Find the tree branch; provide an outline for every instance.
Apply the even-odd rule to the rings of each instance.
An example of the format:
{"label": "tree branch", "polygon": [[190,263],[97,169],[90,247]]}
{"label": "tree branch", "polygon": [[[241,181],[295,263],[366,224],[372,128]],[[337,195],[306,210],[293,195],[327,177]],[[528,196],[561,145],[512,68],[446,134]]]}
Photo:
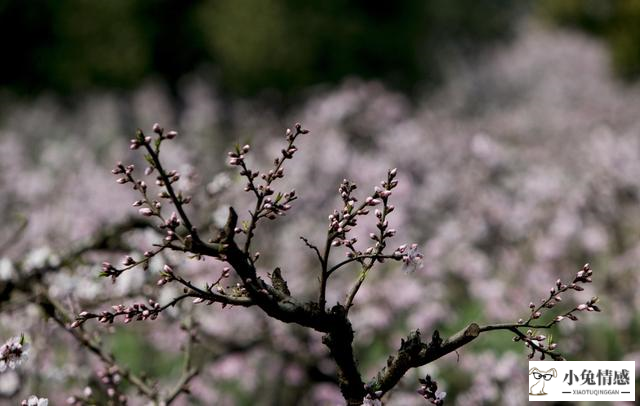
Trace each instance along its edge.
{"label": "tree branch", "polygon": [[184,211],[182,202],[176,195],[172,185],[172,181],[168,176],[161,163],[159,157],[159,144],[155,151],[148,142],[144,142],[144,146],[153,161],[155,167],[158,171],[166,189],[182,221],[188,232],[192,234],[194,240],[197,240],[197,234],[195,229]]}
{"label": "tree branch", "polygon": [[402,340],[400,348],[395,356],[390,356],[387,362],[387,366],[380,371],[371,386],[371,391],[380,391],[384,394],[395,386],[409,369],[425,365],[439,358],[456,350],[472,341],[480,335],[480,328],[476,323],[472,323],[444,341],[440,338],[438,330],[434,331],[431,341],[427,343],[422,342],[419,330],[410,333],[406,340]]}
{"label": "tree branch", "polygon": [[146,383],[143,379],[127,369],[120,366],[112,355],[104,351],[99,345],[95,343],[80,329],[71,329],[68,326],[72,318],[66,311],[62,305],[52,298],[42,292],[37,293],[38,303],[45,313],[55,321],[61,328],[67,332],[81,345],[97,356],[103,362],[111,366],[117,366],[118,370],[122,377],[128,381],[140,391],[144,395],[153,401],[157,400],[158,394],[157,390]]}

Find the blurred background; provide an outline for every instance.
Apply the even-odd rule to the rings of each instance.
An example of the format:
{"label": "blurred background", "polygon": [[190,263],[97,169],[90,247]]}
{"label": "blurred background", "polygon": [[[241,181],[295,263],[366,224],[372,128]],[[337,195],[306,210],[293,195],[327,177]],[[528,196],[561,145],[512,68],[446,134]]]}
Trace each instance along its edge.
{"label": "blurred background", "polygon": [[[242,181],[225,163],[226,152],[237,142],[252,143],[251,166],[266,169],[279,151],[285,129],[298,120],[310,130],[280,187],[284,192],[295,186],[300,197],[290,215],[264,227],[257,238],[264,275],[279,264],[295,295],[312,297],[316,281],[314,258],[297,237],[301,234],[319,243],[326,232],[326,217],[340,202],[335,192],[343,177],[355,180],[363,197],[395,166],[401,175],[391,222],[398,231],[397,243],[417,241],[425,255],[425,268],[406,276],[395,264],[384,264],[367,282],[353,313],[358,357],[366,380],[374,376],[410,330],[453,332],[470,322],[512,322],[527,315],[529,302],[544,298],[557,279],[570,280],[586,261],[594,268],[594,284],[574,297],[579,303],[599,294],[604,313],[583,315],[578,323],[563,322],[551,332],[562,353],[570,360],[640,360],[640,272],[640,86],[640,3],[632,0],[439,0],[298,2],[290,0],[85,1],[0,1],[0,31],[4,57],[0,67],[0,281],[18,281],[29,269],[54,264],[65,252],[104,227],[136,213],[129,205],[137,196],[113,180],[110,170],[117,159],[142,165],[142,158],[128,150],[128,142],[137,127],[149,131],[154,121],[181,133],[165,152],[168,165],[184,174],[180,186],[196,196],[192,212],[203,228],[219,226],[230,203],[242,214],[251,206]],[[179,322],[189,315],[200,325],[202,373],[177,403],[199,405],[340,405],[333,367],[317,334],[269,321],[257,310],[186,305],[154,323],[92,327],[126,367],[169,384],[180,373]],[[21,369],[0,374],[0,401],[10,404],[35,392],[57,404],[88,385],[98,394],[101,384],[91,377],[100,364],[41,314],[28,292],[13,292],[0,302],[0,340],[25,333],[32,345],[30,359]],[[486,335],[458,352],[408,374],[388,399],[388,405],[420,405],[417,380],[429,372],[447,393],[447,404],[523,404],[526,394],[527,352],[507,334]],[[45,276],[48,293],[73,310],[103,308],[149,296],[166,303],[180,289],[155,287],[161,262],[146,273],[132,271],[113,285],[97,276],[104,257],[122,258],[122,250],[71,263]],[[196,263],[170,254],[168,259],[202,283],[216,278],[222,263]],[[127,234],[131,255],[138,255],[159,237],[148,231]],[[330,301],[344,300],[343,287],[355,280],[358,271],[346,269],[331,285]],[[134,406],[142,401],[125,385]],[[360,229],[363,244],[370,230]]]}

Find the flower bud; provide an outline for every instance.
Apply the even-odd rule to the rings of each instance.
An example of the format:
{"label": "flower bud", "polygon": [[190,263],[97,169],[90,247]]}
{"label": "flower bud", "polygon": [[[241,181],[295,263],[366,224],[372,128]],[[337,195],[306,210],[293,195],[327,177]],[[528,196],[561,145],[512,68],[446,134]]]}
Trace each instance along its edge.
{"label": "flower bud", "polygon": [[139,213],[144,216],[149,217],[153,215],[153,211],[149,208],[141,208],[140,210],[139,208]]}

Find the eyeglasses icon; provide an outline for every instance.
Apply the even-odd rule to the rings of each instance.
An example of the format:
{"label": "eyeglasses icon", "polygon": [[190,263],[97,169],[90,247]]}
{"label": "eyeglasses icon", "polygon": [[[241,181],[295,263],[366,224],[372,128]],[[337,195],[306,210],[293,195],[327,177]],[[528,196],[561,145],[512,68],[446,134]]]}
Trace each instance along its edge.
{"label": "eyeglasses icon", "polygon": [[533,374],[534,378],[538,380],[540,379],[544,379],[545,381],[549,381],[553,376],[554,375],[550,373],[542,374],[538,372],[533,372]]}

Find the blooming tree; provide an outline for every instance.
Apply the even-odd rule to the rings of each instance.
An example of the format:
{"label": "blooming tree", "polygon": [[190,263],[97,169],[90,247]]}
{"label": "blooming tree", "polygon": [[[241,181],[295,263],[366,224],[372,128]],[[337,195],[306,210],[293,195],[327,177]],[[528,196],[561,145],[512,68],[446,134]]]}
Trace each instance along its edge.
{"label": "blooming tree", "polygon": [[[566,32],[560,36],[528,27],[513,45],[497,50],[497,58],[456,76],[443,93],[416,107],[374,82],[347,82],[339,88],[322,90],[286,114],[303,118],[315,135],[299,139],[295,160],[286,160],[286,176],[278,180],[276,190],[297,189],[290,217],[276,221],[261,220],[250,245],[261,252],[255,272],[273,286],[276,266],[290,293],[302,304],[319,300],[318,257],[298,236],[321,248],[334,200],[325,190],[347,176],[362,187],[386,178],[384,167],[399,167],[389,204],[397,206],[388,219],[398,238],[417,242],[425,265],[412,273],[400,273],[402,261],[389,258],[370,269],[347,314],[354,333],[353,350],[363,382],[371,382],[408,332],[419,328],[425,338],[437,330],[444,339],[474,321],[480,326],[492,321],[527,320],[534,312],[525,310],[532,297],[534,309],[547,300],[558,276],[567,287],[578,274],[567,275],[578,260],[595,257],[594,269],[604,268],[593,285],[573,296],[584,304],[571,314],[584,322],[574,324],[566,311],[579,307],[565,291],[529,323],[545,324],[561,315],[551,331],[531,328],[532,340],[574,359],[585,353],[605,359],[614,342],[626,359],[636,359],[637,275],[638,159],[637,88],[621,87],[606,76],[605,59],[592,41]],[[106,167],[119,158],[145,168],[140,148],[126,155],[114,136],[138,122],[150,127],[155,117],[162,116],[189,135],[162,146],[163,166],[178,169],[181,177],[171,186],[194,198],[184,208],[204,239],[217,235],[227,219],[229,202],[239,212],[238,228],[244,229],[246,207],[255,207],[255,194],[234,185],[242,181],[215,151],[251,133],[250,165],[268,167],[268,151],[281,149],[282,139],[258,138],[257,134],[278,132],[280,118],[241,103],[225,104],[197,80],[186,94],[180,114],[171,110],[168,96],[150,85],[131,95],[94,95],[70,113],[44,99],[28,105],[13,104],[0,129],[0,184],[4,193],[0,203],[5,227],[0,242],[0,333],[4,339],[24,332],[30,360],[0,374],[2,402],[17,389],[12,405],[34,393],[62,404],[62,386],[75,402],[128,398],[130,404],[142,404],[147,393],[167,400],[184,378],[190,378],[172,404],[340,404],[336,365],[321,338],[325,333],[269,317],[257,306],[191,304],[195,296],[164,309],[155,321],[124,324],[125,314],[108,324],[88,322],[70,332],[66,329],[83,310],[95,314],[121,303],[125,308],[143,304],[151,312],[150,298],[162,307],[183,293],[183,285],[173,279],[157,287],[164,265],[199,288],[207,287],[230,268],[218,287],[242,297],[242,282],[229,263],[168,248],[150,258],[147,272],[142,265],[119,275],[114,285],[96,277],[103,260],[117,265],[124,256],[138,261],[167,235],[154,218],[126,209],[140,191],[112,185]],[[425,366],[409,369],[400,382],[379,400],[375,390],[364,395],[372,404],[414,405],[442,398],[449,404],[489,403],[520,404],[519,379],[526,379],[519,345],[504,343],[512,332],[502,329]],[[329,276],[325,298],[329,308],[345,301],[362,265],[355,260]],[[378,233],[375,208],[348,231],[359,252],[374,244],[368,233]],[[606,321],[583,317],[596,290],[612,311]],[[331,247],[331,265],[347,260],[348,246]],[[148,177],[134,176],[148,183],[152,199],[156,197],[155,172]],[[175,209],[168,200],[157,198],[167,220]],[[61,320],[61,329],[39,317],[41,310]],[[223,114],[237,119],[229,130],[215,119]],[[401,244],[388,236],[389,255]],[[247,235],[240,231],[233,238],[241,247]],[[477,374],[487,364],[496,365],[492,372]],[[29,214],[27,226],[14,213]],[[155,363],[168,357],[160,374]],[[183,238],[187,230],[180,224],[176,233]],[[434,390],[425,375],[439,382]],[[142,345],[131,350],[132,337]],[[367,194],[353,193],[361,203]]]}
{"label": "blooming tree", "polygon": [[[229,154],[229,164],[237,168],[246,181],[245,191],[253,197],[254,204],[246,220],[241,220],[233,207],[229,208],[226,224],[213,232],[203,232],[192,222],[188,208],[193,198],[176,187],[181,175],[178,171],[165,168],[161,158],[161,147],[179,134],[175,131],[166,131],[156,123],[151,137],[138,130],[130,145],[132,150],[143,150],[147,167],[140,176],[132,164],[118,163],[112,172],[117,178],[117,183],[129,186],[140,195],[133,205],[142,217],[151,221],[136,221],[103,233],[68,258],[113,244],[112,238],[132,227],[150,227],[163,236],[138,257],[126,255],[119,265],[103,261],[101,275],[114,281],[136,268],[148,269],[155,258],[160,258],[165,262],[156,285],[161,288],[174,284],[182,287],[182,292],[164,303],[149,298],[146,303],[114,304],[108,310],[92,309],[82,310],[73,318],[62,305],[42,292],[39,297],[42,308],[85,348],[99,357],[106,367],[99,375],[112,402],[127,403],[126,395],[119,389],[122,379],[134,386],[145,397],[158,404],[170,404],[188,389],[188,383],[199,373],[192,360],[198,325],[191,320],[183,321],[190,338],[186,346],[183,372],[171,390],[165,390],[119,365],[114,357],[100,348],[99,341],[85,330],[85,325],[92,319],[109,326],[119,320],[125,324],[135,321],[155,320],[168,310],[188,300],[195,306],[257,307],[269,318],[319,332],[336,369],[338,385],[347,405],[380,404],[385,395],[395,387],[409,370],[428,364],[468,344],[484,333],[500,330],[513,332],[513,340],[523,342],[530,351],[529,358],[536,356],[562,360],[555,343],[542,331],[566,320],[577,320],[576,314],[583,311],[599,311],[596,297],[582,304],[560,310],[563,293],[583,290],[581,285],[592,282],[592,270],[587,264],[569,281],[558,280],[540,304],[530,303],[528,316],[512,323],[482,325],[471,323],[450,337],[442,337],[437,329],[426,337],[417,329],[401,340],[397,352],[389,355],[386,366],[365,382],[354,352],[355,334],[349,312],[358,305],[357,297],[376,268],[397,261],[408,274],[422,269],[424,259],[416,244],[404,244],[388,250],[389,240],[399,233],[389,225],[395,206],[390,202],[398,182],[396,169],[389,170],[384,180],[364,197],[357,197],[357,184],[344,179],[339,186],[340,206],[329,214],[326,238],[320,243],[300,235],[301,242],[316,256],[318,283],[315,298],[301,298],[288,287],[286,273],[303,271],[275,269],[267,273],[259,267],[261,253],[254,248],[254,238],[263,222],[280,218],[293,209],[293,203],[298,197],[295,191],[277,191],[278,180],[285,177],[285,165],[298,152],[297,141],[310,132],[299,124],[285,133],[285,146],[274,160],[272,168],[264,171],[252,169],[247,162],[250,145],[238,146]],[[181,253],[196,262],[212,258],[225,264],[220,274],[202,283],[191,279],[163,256],[166,250]],[[327,294],[330,278],[351,268],[359,270],[350,286],[343,290],[344,299],[329,304]],[[418,393],[433,404],[442,404],[446,393],[437,391],[437,384],[427,375]],[[22,343],[11,340],[2,349],[2,365],[14,366],[22,358]],[[376,231],[369,234],[363,243],[353,232],[371,214],[374,218]],[[68,399],[70,404],[86,404],[93,401],[91,390]],[[342,260],[334,259],[336,249],[346,252]],[[57,266],[62,266],[67,259],[63,258]]]}

